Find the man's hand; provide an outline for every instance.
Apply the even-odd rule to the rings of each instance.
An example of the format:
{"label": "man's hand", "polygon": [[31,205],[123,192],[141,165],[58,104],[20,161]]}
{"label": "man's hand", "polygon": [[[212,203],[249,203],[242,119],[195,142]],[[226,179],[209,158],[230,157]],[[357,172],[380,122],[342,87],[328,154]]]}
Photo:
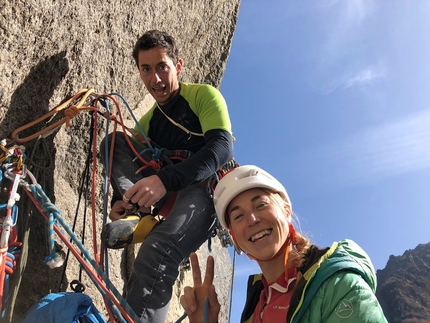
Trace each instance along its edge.
{"label": "man's hand", "polygon": [[109,217],[111,221],[115,221],[122,218],[131,212],[134,211],[134,206],[121,200],[117,200],[113,205],[109,214]]}
{"label": "man's hand", "polygon": [[213,284],[214,272],[214,259],[211,255],[207,259],[206,271],[203,284],[201,278],[201,272],[197,256],[195,253],[191,253],[190,258],[193,276],[194,287],[188,286],[184,288],[184,293],[179,300],[181,304],[188,316],[190,323],[201,323],[205,322],[204,308],[207,299],[209,300],[208,309],[208,316],[207,318],[209,323],[214,323],[218,322],[218,317],[220,309],[220,305],[218,301],[216,292]]}
{"label": "man's hand", "polygon": [[153,176],[146,177],[142,179],[137,182],[129,189],[124,193],[124,199],[136,204],[149,208],[161,199],[167,192],[166,188],[160,179],[157,175],[151,175]]}

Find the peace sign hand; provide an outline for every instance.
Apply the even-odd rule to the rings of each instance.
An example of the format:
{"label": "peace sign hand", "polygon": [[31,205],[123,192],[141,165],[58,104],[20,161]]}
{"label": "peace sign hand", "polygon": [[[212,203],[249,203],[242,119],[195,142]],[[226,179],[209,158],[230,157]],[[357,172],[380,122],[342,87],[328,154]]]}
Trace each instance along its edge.
{"label": "peace sign hand", "polygon": [[[190,259],[194,283],[194,287],[186,286],[184,289],[184,293],[179,300],[181,304],[188,316],[190,323],[202,323],[206,322],[210,323],[214,323],[218,322],[218,316],[220,309],[220,305],[217,298],[217,294],[215,290],[215,286],[213,285],[214,271],[214,259],[211,255],[207,259],[206,271],[203,284],[201,278],[201,272],[197,255],[194,253],[190,253]],[[208,321],[205,321],[205,316],[204,309],[207,298],[209,300],[207,316]]]}

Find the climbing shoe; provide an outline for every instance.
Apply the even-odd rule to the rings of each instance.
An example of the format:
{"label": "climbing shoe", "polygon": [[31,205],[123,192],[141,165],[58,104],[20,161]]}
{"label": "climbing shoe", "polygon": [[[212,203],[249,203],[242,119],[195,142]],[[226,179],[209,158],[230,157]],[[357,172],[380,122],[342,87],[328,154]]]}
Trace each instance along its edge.
{"label": "climbing shoe", "polygon": [[101,239],[106,247],[112,249],[120,249],[132,244],[143,242],[147,236],[151,231],[159,222],[152,214],[147,214],[142,216],[136,215],[128,215],[121,219],[106,224],[103,229],[101,235]]}

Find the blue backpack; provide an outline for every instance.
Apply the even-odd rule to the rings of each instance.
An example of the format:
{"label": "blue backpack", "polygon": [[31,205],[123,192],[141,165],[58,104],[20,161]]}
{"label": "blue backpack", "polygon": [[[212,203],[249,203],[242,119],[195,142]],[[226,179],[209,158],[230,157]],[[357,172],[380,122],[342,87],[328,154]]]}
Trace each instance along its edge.
{"label": "blue backpack", "polygon": [[86,294],[70,292],[58,292],[49,294],[33,305],[26,314],[21,323],[38,323],[42,322],[47,323],[106,323],[103,317],[93,304],[92,299]]}

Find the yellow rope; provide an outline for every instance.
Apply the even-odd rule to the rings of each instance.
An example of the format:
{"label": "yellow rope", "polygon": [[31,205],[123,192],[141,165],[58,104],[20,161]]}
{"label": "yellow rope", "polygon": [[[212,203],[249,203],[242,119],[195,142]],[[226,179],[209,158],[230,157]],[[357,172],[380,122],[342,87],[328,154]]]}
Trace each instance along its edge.
{"label": "yellow rope", "polygon": [[[82,89],[71,98],[62,104],[41,117],[13,131],[11,135],[11,139],[17,143],[22,143],[27,142],[40,136],[62,125],[62,124],[66,123],[66,127],[69,127],[71,119],[77,115],[79,111],[88,110],[94,110],[94,107],[82,106],[86,100],[94,91],[93,89]],[[29,128],[51,116],[55,114],[65,108],[70,104],[74,102],[79,99],[79,102],[65,111],[65,117],[53,124],[41,130],[34,134],[24,138],[19,138],[19,133],[24,130]]]}

